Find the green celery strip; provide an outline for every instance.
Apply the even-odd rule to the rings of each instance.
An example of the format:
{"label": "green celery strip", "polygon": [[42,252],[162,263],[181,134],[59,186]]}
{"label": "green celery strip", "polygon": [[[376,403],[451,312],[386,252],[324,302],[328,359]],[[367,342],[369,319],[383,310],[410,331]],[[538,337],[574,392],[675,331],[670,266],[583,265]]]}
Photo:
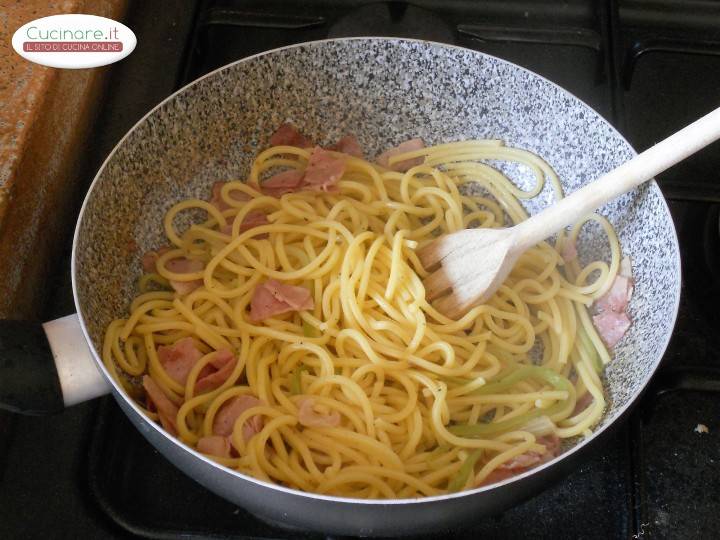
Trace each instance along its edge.
{"label": "green celery strip", "polygon": [[[516,429],[524,425],[529,421],[541,415],[551,416],[559,411],[565,405],[562,401],[544,410],[537,409],[506,421],[491,423],[483,423],[471,425],[459,425],[449,426],[448,430],[455,435],[463,437],[485,437]],[[570,392],[572,388],[570,381],[551,369],[538,366],[524,366],[500,381],[486,385],[471,393],[477,395],[489,394],[504,391],[518,382],[531,377],[544,380],[557,390]]]}
{"label": "green celery strip", "polygon": [[481,457],[483,452],[482,449],[477,449],[470,454],[463,463],[457,473],[453,478],[448,485],[448,492],[456,492],[462,489],[465,485],[469,477],[473,471],[477,460]]}
{"label": "green celery strip", "polygon": [[307,321],[303,320],[302,327],[304,336],[312,338],[319,337],[321,336],[317,328],[308,323]]}
{"label": "green celery strip", "polygon": [[296,395],[300,394],[302,392],[301,383],[301,376],[303,371],[307,371],[307,367],[304,365],[296,366],[290,382],[290,388],[291,394]]}

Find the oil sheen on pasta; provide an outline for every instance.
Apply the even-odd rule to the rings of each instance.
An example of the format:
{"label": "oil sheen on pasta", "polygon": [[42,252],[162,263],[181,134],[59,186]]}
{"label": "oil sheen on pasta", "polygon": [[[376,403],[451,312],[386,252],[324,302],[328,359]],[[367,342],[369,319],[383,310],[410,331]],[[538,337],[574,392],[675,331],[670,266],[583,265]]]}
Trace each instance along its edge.
{"label": "oil sheen on pasta", "polygon": [[[247,182],[227,182],[221,196],[231,208],[222,212],[205,201],[190,199],[174,205],[165,217],[165,231],[172,250],[159,257],[157,274],[144,275],[128,317],[109,324],[103,353],[105,364],[130,394],[142,399],[137,378],[147,373],[179,409],[176,420],[179,438],[190,447],[212,433],[213,417],[225,402],[239,395],[253,395],[261,401],[237,420],[230,438],[234,455],[213,459],[244,474],[299,490],[355,498],[409,498],[438,495],[500,481],[550,458],[557,440],[587,435],[603,414],[605,402],[599,373],[610,358],[590,320],[586,307],[606,291],[618,271],[621,253],[617,237],[605,218],[592,216],[606,231],[611,249],[609,262],[595,261],[581,269],[576,258],[566,263],[560,255],[565,243],[576,239],[582,223],[551,243],[543,243],[525,253],[495,297],[458,320],[449,320],[426,302],[422,282],[425,273],[413,251],[436,235],[474,226],[501,227],[528,217],[519,200],[535,197],[549,180],[557,197],[563,196],[555,172],[538,156],[488,139],[439,145],[397,156],[390,163],[424,155],[424,163],[402,174],[350,156],[337,192],[300,191],[274,199],[251,188],[276,167],[305,167],[310,151],[288,146],[272,147],[257,156]],[[315,308],[253,323],[247,314],[255,287],[269,278],[310,289]],[[155,349],[192,335],[205,355],[182,386],[167,375]],[[201,394],[194,388],[199,370],[220,349],[229,349],[238,359],[229,378],[217,389]],[[515,161],[531,169],[538,181],[532,190],[522,191],[486,160]],[[341,418],[336,427],[308,427],[298,422],[299,406],[310,395],[316,414]],[[178,234],[173,223],[178,213],[199,208],[207,212],[207,220]],[[165,267],[166,260],[180,256],[203,262],[203,269],[193,274],[175,274]],[[202,279],[204,285],[185,295],[161,289],[168,279]],[[263,210],[270,223],[240,233],[240,225],[249,212]],[[252,416],[263,417],[262,429],[246,441],[241,426]],[[231,235],[219,232],[233,223]]]}

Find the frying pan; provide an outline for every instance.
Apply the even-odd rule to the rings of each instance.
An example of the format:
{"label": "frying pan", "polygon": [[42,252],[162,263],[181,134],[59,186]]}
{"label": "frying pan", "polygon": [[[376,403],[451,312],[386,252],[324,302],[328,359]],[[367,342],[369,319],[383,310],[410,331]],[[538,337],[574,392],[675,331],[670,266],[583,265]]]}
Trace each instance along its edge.
{"label": "frying pan", "polygon": [[[627,141],[586,104],[547,80],[516,65],[478,52],[430,42],[383,38],[353,38],[306,43],[259,54],[218,69],[175,93],[142,118],[114,149],[97,174],[83,205],[75,233],[72,255],[72,283],[78,314],[44,324],[4,321],[0,326],[0,396],[7,409],[37,413],[50,412],[109,391],[139,431],[171,462],[202,485],[269,522],[332,534],[371,536],[424,533],[456,527],[503,510],[535,494],[578,465],[585,450],[623,416],[643,390],[662,358],[675,322],[680,297],[680,260],[676,235],[667,205],[654,181],[646,184],[600,209],[616,228],[625,254],[631,256],[636,284],[630,311],[633,324],[604,373],[609,407],[593,434],[552,461],[499,484],[449,495],[407,500],[357,500],[304,493],[251,478],[217,464],[172,437],[147,418],[108,373],[100,359],[104,329],[113,318],[125,316],[136,286],[142,253],[162,244],[162,217],[171,205],[187,197],[207,198],[212,182],[246,177],[251,161],[277,126],[290,119],[315,140],[325,144],[347,133],[355,134],[370,157],[413,136],[432,144],[472,138],[497,138],[540,155],[558,172],[567,193],[631,158],[635,153]],[[610,251],[600,230],[588,225],[580,238],[580,257],[607,258]],[[496,164],[525,189],[532,178],[525,169]],[[523,203],[532,214],[552,202],[548,186],[537,198]]]}

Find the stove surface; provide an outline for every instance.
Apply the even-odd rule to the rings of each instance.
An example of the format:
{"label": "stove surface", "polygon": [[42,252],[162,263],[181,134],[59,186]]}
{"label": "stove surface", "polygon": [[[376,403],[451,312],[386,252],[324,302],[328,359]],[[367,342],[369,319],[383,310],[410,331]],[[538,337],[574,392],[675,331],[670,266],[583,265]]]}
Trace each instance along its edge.
{"label": "stove surface", "polygon": [[[646,1],[462,1],[369,2],[357,0],[306,0],[289,5],[278,0],[201,2],[193,15],[178,8],[167,14],[147,3],[137,5],[129,24],[138,34],[138,58],[143,42],[150,44],[153,17],[170,17],[178,26],[162,38],[164,56],[147,65],[133,68],[130,59],[113,80],[141,84],[129,109],[118,96],[110,100],[97,128],[105,133],[88,164],[88,181],[110,147],[136,119],[175,87],[236,59],[265,50],[308,40],[371,34],[429,39],[468,47],[516,62],[550,79],[577,95],[607,117],[640,151],[718,105],[715,91],[720,85],[720,3],[660,0]],[[682,302],[676,329],[663,364],[629,421],[599,443],[586,463],[563,481],[534,498],[494,518],[448,532],[446,538],[506,537],[521,538],[664,538],[713,536],[720,527],[720,514],[714,509],[720,490],[715,472],[720,455],[719,389],[720,301],[720,144],[716,143],[657,179],[671,206],[681,244],[684,278]],[[191,481],[164,459],[135,431],[113,401],[107,398],[97,403],[85,404],[52,419],[17,418],[0,475],[0,536],[9,538],[37,530],[37,536],[137,536],[149,538],[319,538],[323,535],[300,535],[270,527]],[[72,312],[67,262],[57,267],[58,295],[47,311],[50,318]],[[697,424],[707,424],[710,433],[695,433]],[[33,508],[33,520],[27,519],[27,508]]]}

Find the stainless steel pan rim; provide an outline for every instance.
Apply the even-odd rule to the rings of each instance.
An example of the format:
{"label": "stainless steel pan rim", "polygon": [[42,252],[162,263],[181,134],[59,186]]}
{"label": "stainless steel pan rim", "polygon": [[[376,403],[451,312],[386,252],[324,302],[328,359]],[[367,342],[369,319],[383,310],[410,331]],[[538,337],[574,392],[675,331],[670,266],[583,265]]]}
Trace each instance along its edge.
{"label": "stainless steel pan rim", "polygon": [[[225,467],[203,455],[169,434],[157,424],[145,416],[135,402],[127,396],[107,370],[95,348],[86,325],[80,305],[77,282],[76,253],[82,220],[93,191],[97,186],[101,175],[118,150],[135,130],[140,125],[159,108],[199,82],[235,65],[251,61],[256,58],[284,50],[330,42],[357,41],[380,41],[413,42],[440,48],[468,50],[462,47],[424,40],[389,37],[350,37],[310,41],[269,50],[233,62],[210,72],[180,88],[146,113],[117,143],[99,169],[84,199],[74,233],[71,257],[71,276],[74,302],[77,307],[82,331],[98,367],[111,386],[115,399],[124,401],[159,434],[180,448],[214,468],[243,480],[290,495],[339,503],[356,504],[371,506],[386,506],[430,503],[460,498],[492,490],[501,485],[510,484],[550,468],[584,448],[617,422],[635,403],[642,392],[637,392],[618,410],[616,419],[600,427],[591,437],[583,439],[564,453],[548,462],[497,484],[451,494],[410,499],[361,499],[337,497],[305,492],[266,482]],[[551,81],[521,66],[485,53],[473,51],[477,55],[487,57],[529,73],[568,94],[587,107],[591,111],[595,111],[588,104]],[[644,388],[657,369],[672,336],[672,332],[667,332],[659,350],[659,355],[640,383],[640,388]],[[674,328],[679,308],[681,281],[679,278],[674,293],[675,302],[672,308],[673,319],[670,328]],[[672,220],[667,202],[661,197],[663,209],[668,220]],[[673,227],[671,240],[675,248],[679,247],[677,233]],[[678,252],[675,262],[677,274],[681,275],[680,257]],[[609,126],[619,139],[631,145],[613,126]],[[654,180],[649,183],[659,191],[657,184]]]}

